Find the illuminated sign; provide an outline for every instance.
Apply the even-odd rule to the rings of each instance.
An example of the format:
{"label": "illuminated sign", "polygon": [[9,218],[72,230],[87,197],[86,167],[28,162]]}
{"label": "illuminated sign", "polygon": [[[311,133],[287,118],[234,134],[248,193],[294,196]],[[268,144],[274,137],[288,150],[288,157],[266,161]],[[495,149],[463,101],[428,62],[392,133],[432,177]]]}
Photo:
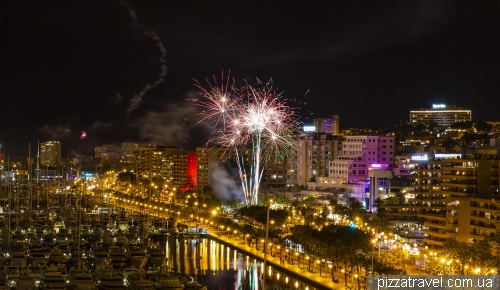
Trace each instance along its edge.
{"label": "illuminated sign", "polygon": [[370,166],[373,168],[380,168],[381,166],[381,164],[371,164]]}
{"label": "illuminated sign", "polygon": [[314,126],[304,126],[303,128],[304,132],[316,132],[316,127]]}
{"label": "illuminated sign", "polygon": [[436,159],[460,159],[462,154],[450,153],[436,153],[435,156]]}
{"label": "illuminated sign", "polygon": [[413,155],[412,157],[411,155],[411,160],[418,161],[425,161],[429,160],[427,155]]}
{"label": "illuminated sign", "polygon": [[433,108],[446,108],[446,105],[442,104],[433,104]]}

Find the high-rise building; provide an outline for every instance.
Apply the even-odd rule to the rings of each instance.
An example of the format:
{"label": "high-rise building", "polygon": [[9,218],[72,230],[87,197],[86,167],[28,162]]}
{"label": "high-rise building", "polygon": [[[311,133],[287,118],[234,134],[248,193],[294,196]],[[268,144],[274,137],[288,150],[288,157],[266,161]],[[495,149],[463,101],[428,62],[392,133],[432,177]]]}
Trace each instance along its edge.
{"label": "high-rise building", "polygon": [[136,143],[122,143],[121,153],[122,155],[121,157],[123,165],[129,167],[133,167],[134,161],[134,148],[138,147]]}
{"label": "high-rise building", "polygon": [[337,115],[332,115],[331,118],[321,118],[313,119],[313,123],[315,127],[316,132],[319,133],[325,133],[335,135],[339,135],[340,131],[339,122],[339,116]]}
{"label": "high-rise building", "polygon": [[103,146],[95,147],[95,157],[97,158],[101,158],[103,153],[121,153],[121,148],[116,145],[101,145]]}
{"label": "high-rise building", "polygon": [[56,167],[61,165],[61,143],[58,141],[46,141],[48,142],[40,143],[40,161],[42,166],[45,166]]}
{"label": "high-rise building", "polygon": [[102,165],[106,164],[107,165],[117,166],[121,165],[122,154],[121,150],[122,148],[116,145],[101,145],[103,146],[95,147],[95,158],[99,159],[101,164]]}
{"label": "high-rise building", "polygon": [[149,179],[153,181],[157,179],[164,181],[164,185],[179,188],[185,188],[187,184],[187,155],[182,148],[171,145],[172,146],[165,146],[162,144],[140,144],[145,147],[134,148],[134,156],[135,158],[134,165],[139,178],[145,179]]}
{"label": "high-rise building", "polygon": [[262,184],[272,187],[282,187],[286,185],[286,160],[280,157],[281,156],[276,156],[275,152],[271,152],[270,157],[268,161],[265,165],[264,168]]}
{"label": "high-rise building", "polygon": [[430,108],[422,108],[419,110],[410,110],[410,123],[427,123],[434,122],[438,126],[445,127],[449,127],[453,124],[459,122],[472,121],[471,110],[466,110],[461,107],[458,107],[454,105],[435,104]]}
{"label": "high-rise building", "polygon": [[336,137],[325,133],[319,133],[315,134],[309,134],[304,136],[300,139],[295,141],[295,148],[291,152],[290,156],[286,161],[287,174],[286,181],[287,185],[295,185],[304,186],[313,178],[328,176],[329,170],[329,163],[331,159],[336,157],[338,153],[339,142]]}
{"label": "high-rise building", "polygon": [[388,203],[383,205],[395,224],[407,227],[403,234],[412,239],[421,239],[427,246],[439,249],[448,238],[456,238],[460,241],[469,241],[483,239],[496,233],[500,228],[494,221],[500,219],[497,208],[500,208],[499,176],[500,160],[500,147],[491,142],[491,146],[482,146],[463,154],[453,153],[416,153],[407,155],[409,160],[408,167],[411,172],[409,178],[413,181],[412,189],[401,196],[398,203]]}

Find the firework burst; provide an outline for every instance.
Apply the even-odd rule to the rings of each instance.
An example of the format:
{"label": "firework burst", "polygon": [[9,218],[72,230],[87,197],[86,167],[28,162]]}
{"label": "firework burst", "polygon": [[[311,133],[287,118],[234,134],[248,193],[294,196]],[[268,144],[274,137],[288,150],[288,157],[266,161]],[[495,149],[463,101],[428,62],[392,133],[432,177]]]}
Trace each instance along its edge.
{"label": "firework burst", "polygon": [[[221,82],[217,82],[215,76],[213,84],[207,80],[208,88],[203,87],[199,82],[195,80],[195,86],[201,89],[201,98],[193,100],[197,106],[205,109],[199,114],[200,122],[213,122],[214,130],[208,142],[219,145],[226,149],[225,153],[233,152],[238,166],[242,189],[247,205],[257,205],[259,187],[263,174],[265,166],[270,162],[283,160],[287,156],[294,145],[293,141],[297,135],[300,123],[292,108],[288,107],[281,93],[277,93],[271,81],[263,83],[259,80],[255,86],[247,84],[239,89],[235,89],[235,81],[228,76],[224,81],[224,73]],[[248,160],[243,157],[240,151],[251,149],[251,156]]]}

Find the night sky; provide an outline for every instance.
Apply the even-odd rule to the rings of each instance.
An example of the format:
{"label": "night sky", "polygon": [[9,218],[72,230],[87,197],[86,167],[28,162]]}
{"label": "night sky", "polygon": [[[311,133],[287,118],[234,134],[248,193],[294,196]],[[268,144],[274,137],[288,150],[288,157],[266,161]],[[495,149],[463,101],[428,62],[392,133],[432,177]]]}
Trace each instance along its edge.
{"label": "night sky", "polygon": [[[410,110],[430,107],[434,103],[454,104],[472,110],[473,121],[499,120],[500,90],[500,1],[492,1],[196,1],[37,1],[7,0],[0,3],[1,106],[0,123],[0,141],[6,156],[28,156],[28,142],[35,148],[37,141],[60,140],[63,145],[63,154],[92,153],[94,146],[132,141],[165,142],[189,148],[203,145],[208,136],[208,125],[196,125],[193,116],[199,109],[186,100],[198,96],[193,79],[202,80],[229,72],[238,82],[273,79],[276,88],[302,108],[304,122],[334,114],[339,114],[341,128],[393,124],[408,120]],[[85,130],[88,136],[83,140],[78,137]]]}

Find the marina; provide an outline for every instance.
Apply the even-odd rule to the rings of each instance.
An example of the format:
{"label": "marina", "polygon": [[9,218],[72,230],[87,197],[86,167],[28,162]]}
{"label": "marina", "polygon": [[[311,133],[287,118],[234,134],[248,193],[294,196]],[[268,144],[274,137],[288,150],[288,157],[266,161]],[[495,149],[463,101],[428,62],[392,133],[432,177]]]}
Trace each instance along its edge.
{"label": "marina", "polygon": [[[31,219],[26,218],[26,214],[2,213],[2,247],[0,281],[0,289],[176,289],[261,289],[263,264],[256,255],[240,250],[209,235],[204,231],[189,231],[165,228],[166,220],[149,216],[128,210],[115,209],[113,213],[89,214],[83,210],[68,212],[51,204],[52,210],[45,212],[34,212]],[[317,289],[296,277],[270,266],[265,289]]]}

